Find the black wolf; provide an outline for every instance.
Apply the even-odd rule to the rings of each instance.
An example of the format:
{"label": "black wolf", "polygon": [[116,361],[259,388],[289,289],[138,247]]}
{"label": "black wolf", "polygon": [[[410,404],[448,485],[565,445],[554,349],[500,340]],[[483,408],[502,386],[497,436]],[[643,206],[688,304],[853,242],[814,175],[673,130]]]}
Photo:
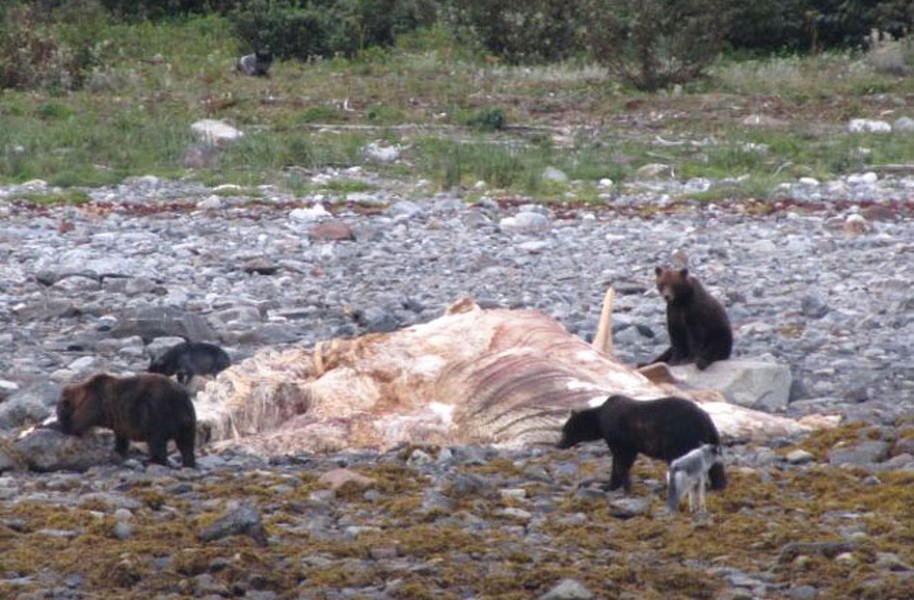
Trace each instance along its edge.
{"label": "black wolf", "polygon": [[223,349],[213,344],[202,342],[184,342],[173,347],[157,358],[153,359],[147,370],[152,373],[157,373],[169,376],[176,375],[179,382],[185,385],[195,375],[214,375],[229,367],[231,363],[230,357]]}

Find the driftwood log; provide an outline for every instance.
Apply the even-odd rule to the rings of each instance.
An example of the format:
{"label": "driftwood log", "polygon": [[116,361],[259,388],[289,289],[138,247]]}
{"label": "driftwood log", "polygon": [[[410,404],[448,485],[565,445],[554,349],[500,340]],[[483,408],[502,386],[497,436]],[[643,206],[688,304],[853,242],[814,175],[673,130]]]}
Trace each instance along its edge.
{"label": "driftwood log", "polygon": [[710,414],[724,437],[748,439],[787,435],[810,427],[792,420],[728,404],[714,391],[683,391],[668,383],[654,383],[637,371],[613,359],[610,321],[613,293],[608,292],[594,347],[567,332],[559,322],[535,310],[482,309],[469,299],[459,300],[436,320],[389,333],[320,342],[314,348],[267,349],[219,374],[196,397],[198,421],[214,448],[235,447],[267,456],[307,451],[335,451],[348,448],[388,449],[403,444],[496,444],[514,446],[555,442],[571,410],[601,403],[611,392],[644,399],[674,394],[694,399]]}

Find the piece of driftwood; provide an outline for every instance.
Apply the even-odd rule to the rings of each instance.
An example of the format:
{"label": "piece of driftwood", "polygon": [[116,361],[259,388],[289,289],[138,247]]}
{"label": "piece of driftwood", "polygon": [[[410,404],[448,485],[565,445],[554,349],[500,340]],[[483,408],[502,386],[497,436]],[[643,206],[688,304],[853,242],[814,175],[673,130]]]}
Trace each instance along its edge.
{"label": "piece of driftwood", "polygon": [[[468,298],[454,303],[441,318],[389,333],[320,342],[314,348],[268,349],[222,372],[196,398],[198,422],[216,449],[230,446],[265,455],[361,448],[389,449],[404,443],[431,444],[461,444],[486,443],[513,446],[557,442],[561,426],[573,410],[600,403],[612,392],[645,399],[675,394],[693,399],[709,412],[724,437],[745,439],[784,435],[809,429],[792,420],[731,405],[713,391],[681,391],[671,384],[655,383],[612,357],[608,328],[600,338],[600,351],[565,330],[559,322],[535,310],[482,309]],[[604,322],[611,311],[604,310]]]}

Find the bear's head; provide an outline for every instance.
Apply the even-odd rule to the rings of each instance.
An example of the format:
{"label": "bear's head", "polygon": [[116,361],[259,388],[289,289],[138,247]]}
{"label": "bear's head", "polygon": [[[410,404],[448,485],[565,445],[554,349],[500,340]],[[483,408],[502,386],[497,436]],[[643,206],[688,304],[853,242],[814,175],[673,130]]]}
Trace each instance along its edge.
{"label": "bear's head", "polygon": [[104,386],[113,378],[103,374],[95,376],[83,383],[66,386],[62,391],[56,409],[57,419],[62,433],[80,436],[93,426],[103,423],[105,408]]}
{"label": "bear's head", "polygon": [[573,411],[570,417],[563,426],[561,438],[557,444],[557,448],[562,449],[567,449],[576,445],[581,442],[597,440],[601,438],[598,419],[596,413],[593,409],[579,411]]}
{"label": "bear's head", "polygon": [[692,294],[693,288],[687,268],[677,269],[669,269],[661,267],[655,267],[657,289],[660,294],[668,304],[676,301],[685,299]]}

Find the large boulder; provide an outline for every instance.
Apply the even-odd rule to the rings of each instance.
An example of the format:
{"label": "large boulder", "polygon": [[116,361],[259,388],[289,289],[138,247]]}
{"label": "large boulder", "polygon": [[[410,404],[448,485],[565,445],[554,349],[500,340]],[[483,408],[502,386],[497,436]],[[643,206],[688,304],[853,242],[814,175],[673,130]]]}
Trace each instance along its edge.
{"label": "large boulder", "polygon": [[223,145],[233,142],[243,137],[243,132],[220,120],[208,119],[203,119],[195,122],[191,125],[191,129],[194,136],[202,142],[216,146]]}
{"label": "large boulder", "polygon": [[785,408],[788,403],[792,378],[788,367],[771,361],[754,359],[734,359],[712,363],[705,371],[700,371],[693,365],[687,365],[672,367],[671,371],[674,378],[692,388],[718,390],[728,401],[737,405],[767,412],[772,412]]}
{"label": "large boulder", "polygon": [[109,464],[120,460],[114,451],[110,435],[104,436],[89,435],[82,437],[66,435],[53,428],[41,427],[22,436],[11,445],[7,443],[0,444],[0,466],[5,462],[27,467],[32,470],[42,472],[65,470],[82,472],[97,464]]}
{"label": "large boulder", "polygon": [[0,403],[0,430],[11,430],[29,424],[37,423],[48,417],[57,401],[61,387],[51,382],[41,381],[20,390],[7,399]]}
{"label": "large boulder", "polygon": [[218,335],[203,316],[170,307],[148,306],[131,310],[122,315],[111,331],[112,337],[140,336],[147,344],[157,337],[176,336],[193,342],[218,339]]}

